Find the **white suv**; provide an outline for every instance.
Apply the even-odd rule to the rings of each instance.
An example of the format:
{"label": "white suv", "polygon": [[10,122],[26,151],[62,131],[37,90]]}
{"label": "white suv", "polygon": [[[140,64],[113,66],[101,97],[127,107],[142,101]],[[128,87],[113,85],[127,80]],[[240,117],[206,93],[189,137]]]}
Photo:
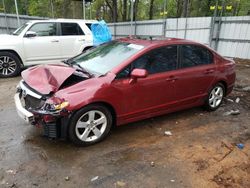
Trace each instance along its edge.
{"label": "white suv", "polygon": [[93,46],[93,40],[92,33],[90,29],[91,24],[97,21],[92,20],[81,20],[73,19],[75,20],[65,19],[58,19],[54,20],[41,20],[31,21],[26,23],[15,31],[11,36],[6,34],[0,35],[0,77],[8,77],[15,76],[20,73],[22,67],[37,64],[52,63],[56,63],[74,56],[89,48]]}

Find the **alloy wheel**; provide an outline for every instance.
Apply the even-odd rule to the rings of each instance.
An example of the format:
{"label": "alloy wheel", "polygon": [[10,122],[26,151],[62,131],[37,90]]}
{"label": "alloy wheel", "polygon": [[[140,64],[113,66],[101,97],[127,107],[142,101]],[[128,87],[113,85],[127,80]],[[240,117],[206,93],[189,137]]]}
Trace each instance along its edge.
{"label": "alloy wheel", "polygon": [[107,126],[107,118],[105,115],[105,114],[98,110],[90,110],[84,114],[79,118],[75,127],[76,136],[81,140],[85,142],[91,142],[96,140],[100,138],[103,134],[104,133]]}
{"label": "alloy wheel", "polygon": [[16,71],[17,65],[15,61],[15,60],[8,56],[0,56],[0,74],[5,75],[3,76],[7,76],[12,74]]}
{"label": "alloy wheel", "polygon": [[211,92],[209,98],[209,105],[213,108],[214,108],[218,107],[221,103],[223,98],[224,92],[222,87],[220,86],[216,86]]}

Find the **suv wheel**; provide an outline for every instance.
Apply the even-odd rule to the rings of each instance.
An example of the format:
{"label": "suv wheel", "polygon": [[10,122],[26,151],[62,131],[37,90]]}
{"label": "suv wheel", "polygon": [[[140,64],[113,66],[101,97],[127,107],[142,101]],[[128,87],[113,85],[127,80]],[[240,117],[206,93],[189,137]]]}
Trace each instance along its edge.
{"label": "suv wheel", "polygon": [[206,101],[205,106],[208,111],[213,111],[217,109],[221,105],[223,98],[225,94],[225,88],[223,84],[219,83],[215,85],[210,91],[208,95],[208,97]]}
{"label": "suv wheel", "polygon": [[102,140],[107,136],[110,131],[112,123],[112,116],[109,110],[105,107],[101,105],[90,105],[83,108],[74,114],[71,121],[69,128],[69,137],[71,141],[77,145],[85,146],[94,144]]}
{"label": "suv wheel", "polygon": [[19,59],[14,53],[8,52],[0,52],[0,77],[11,77],[15,76],[19,74],[21,70],[21,63]]}

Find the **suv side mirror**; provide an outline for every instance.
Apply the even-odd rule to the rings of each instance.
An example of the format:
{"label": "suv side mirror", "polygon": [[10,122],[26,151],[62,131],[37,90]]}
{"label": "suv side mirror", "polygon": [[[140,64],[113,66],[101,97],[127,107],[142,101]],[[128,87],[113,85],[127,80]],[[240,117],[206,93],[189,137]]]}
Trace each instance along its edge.
{"label": "suv side mirror", "polygon": [[133,83],[139,78],[143,78],[147,77],[148,73],[147,70],[143,69],[134,69],[131,73],[131,78],[129,82],[129,83]]}
{"label": "suv side mirror", "polygon": [[25,35],[25,37],[29,38],[32,37],[36,37],[37,35],[37,33],[33,31],[27,31]]}

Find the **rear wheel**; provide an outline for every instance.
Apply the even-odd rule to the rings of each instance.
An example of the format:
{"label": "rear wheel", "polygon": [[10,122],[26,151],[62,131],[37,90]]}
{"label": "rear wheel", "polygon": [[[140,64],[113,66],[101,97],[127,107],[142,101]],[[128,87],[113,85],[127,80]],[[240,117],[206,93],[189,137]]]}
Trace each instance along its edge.
{"label": "rear wheel", "polygon": [[7,77],[11,77],[15,76],[19,74],[21,70],[21,63],[19,59],[14,53],[8,52],[0,52],[0,77],[4,78]]}
{"label": "rear wheel", "polygon": [[215,85],[210,91],[208,97],[206,101],[205,106],[208,111],[213,111],[217,109],[221,105],[223,98],[225,94],[225,88],[223,84],[219,83]]}
{"label": "rear wheel", "polygon": [[72,120],[70,124],[69,131],[69,137],[72,142],[78,145],[84,146],[91,145],[95,143],[99,142],[105,138],[108,134],[110,131],[112,123],[112,116],[109,110],[105,107],[101,105],[90,105],[83,108],[73,115]]}

